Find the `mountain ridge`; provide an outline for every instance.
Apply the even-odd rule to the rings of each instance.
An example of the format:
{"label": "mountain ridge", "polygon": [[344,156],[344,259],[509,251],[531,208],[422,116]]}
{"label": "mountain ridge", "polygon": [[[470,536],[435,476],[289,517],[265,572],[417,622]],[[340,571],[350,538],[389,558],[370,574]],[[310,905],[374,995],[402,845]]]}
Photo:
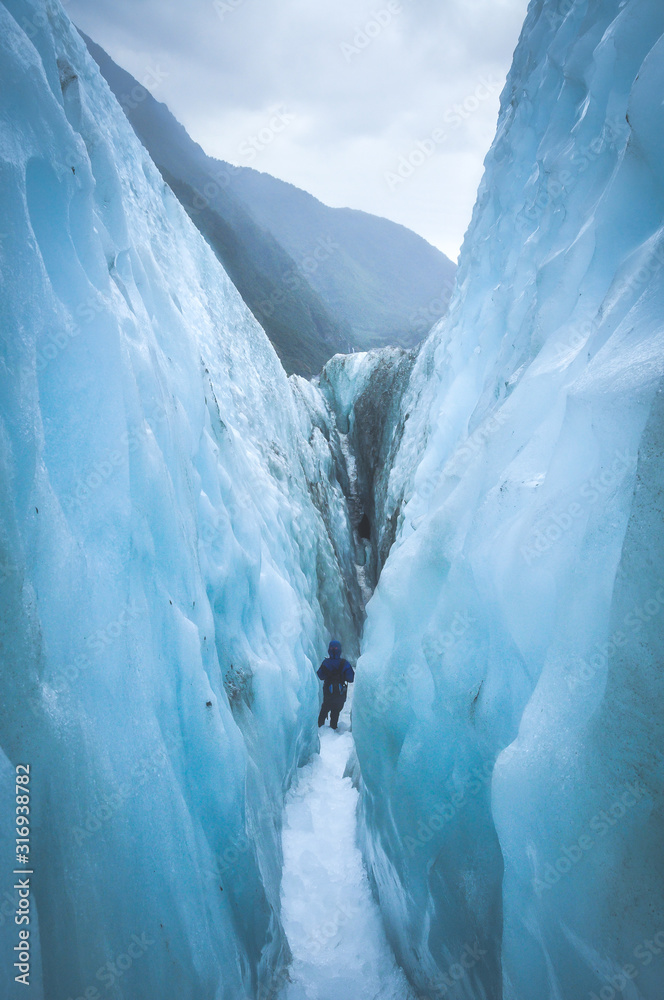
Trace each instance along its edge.
{"label": "mountain ridge", "polygon": [[223,264],[249,308],[264,327],[288,373],[314,377],[334,354],[394,345],[409,348],[418,345],[447,308],[457,267],[442,253],[402,225],[355,209],[330,207],[296,186],[250,167],[238,166],[208,156],[164,103],[160,102],[79,28],[79,33],[139,138],[163,176]]}

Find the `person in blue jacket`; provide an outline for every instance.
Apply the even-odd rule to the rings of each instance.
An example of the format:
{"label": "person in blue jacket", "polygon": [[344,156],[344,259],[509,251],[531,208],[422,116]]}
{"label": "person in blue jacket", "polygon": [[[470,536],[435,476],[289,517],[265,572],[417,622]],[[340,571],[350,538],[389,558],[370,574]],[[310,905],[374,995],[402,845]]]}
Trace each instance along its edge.
{"label": "person in blue jacket", "polygon": [[322,663],[317,672],[318,677],[323,681],[323,703],[319,714],[318,723],[319,728],[323,726],[329,713],[331,728],[337,729],[339,715],[345,703],[347,690],[347,684],[354,682],[354,671],[350,663],[341,657],[342,650],[340,642],[332,639],[328,648],[328,656]]}

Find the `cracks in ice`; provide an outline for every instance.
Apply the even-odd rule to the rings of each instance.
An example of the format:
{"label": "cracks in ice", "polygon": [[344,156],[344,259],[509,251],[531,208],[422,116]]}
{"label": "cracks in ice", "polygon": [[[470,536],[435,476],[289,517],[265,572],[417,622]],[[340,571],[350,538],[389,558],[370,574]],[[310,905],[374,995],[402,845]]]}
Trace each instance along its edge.
{"label": "cracks in ice", "polygon": [[[350,776],[350,761],[356,760],[351,729],[352,685],[348,703],[341,716],[337,733],[324,726],[320,731],[320,751],[301,769],[285,803],[282,843],[284,860],[281,890],[281,915],[292,956],[285,983],[278,1000],[334,1000],[363,997],[367,1000],[412,1000],[412,991],[392,952],[357,841],[357,806],[359,793]],[[355,547],[355,571],[364,607],[372,596],[379,563],[374,548],[377,536],[367,511],[368,498],[362,493],[351,435],[336,427],[343,466],[336,471],[343,489]],[[373,470],[368,479],[373,489]]]}
{"label": "cracks in ice", "polygon": [[348,434],[339,433],[339,439],[348,474],[349,490],[346,500],[350,519],[354,531],[356,551],[358,558],[355,562],[356,574],[362,597],[363,607],[367,604],[373,592],[373,588],[369,574],[369,568],[371,561],[371,532],[367,535],[362,529],[365,520],[368,521],[363,502],[358,489],[357,462],[348,439]]}

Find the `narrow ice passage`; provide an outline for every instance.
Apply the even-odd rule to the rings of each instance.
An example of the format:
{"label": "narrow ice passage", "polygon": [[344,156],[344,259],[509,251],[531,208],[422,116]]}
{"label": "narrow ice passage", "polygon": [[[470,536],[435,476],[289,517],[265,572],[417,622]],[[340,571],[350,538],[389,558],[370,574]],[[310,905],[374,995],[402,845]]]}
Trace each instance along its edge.
{"label": "narrow ice passage", "polygon": [[301,769],[297,783],[287,795],[283,836],[284,864],[282,886],[282,918],[293,956],[290,978],[281,995],[281,1000],[412,1000],[413,995],[402,971],[398,968],[385,935],[380,913],[374,900],[356,840],[356,812],[358,793],[344,773],[354,744],[350,728],[350,706],[346,705],[336,733],[326,725],[320,731],[320,753]]}

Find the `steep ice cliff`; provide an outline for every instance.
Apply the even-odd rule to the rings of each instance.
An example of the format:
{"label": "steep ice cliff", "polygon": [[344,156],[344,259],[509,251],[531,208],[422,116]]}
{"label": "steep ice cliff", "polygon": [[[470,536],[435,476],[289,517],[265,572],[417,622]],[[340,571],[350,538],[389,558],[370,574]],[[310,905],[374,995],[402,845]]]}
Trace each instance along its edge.
{"label": "steep ice cliff", "polygon": [[368,610],[354,709],[354,729],[362,773],[363,844],[397,955],[424,996],[553,1000],[589,997],[659,1000],[664,973],[664,855],[662,851],[664,588],[663,514],[664,236],[664,9],[658,0],[533,0],[502,99],[498,130],[460,260],[458,284],[450,313],[420,351],[403,404],[404,433],[388,483],[392,505],[398,513],[397,537]]}
{"label": "steep ice cliff", "polygon": [[313,670],[333,630],[353,655],[360,605],[352,564],[353,540],[329,446],[302,398],[292,391],[271,345],[142,148],[73,26],[53,0],[7,0],[0,7],[2,41],[0,147],[2,348],[0,402],[2,713],[0,724],[2,798],[1,949],[3,985],[13,981],[13,828],[5,823],[6,804],[13,802],[13,765],[29,762],[32,772],[33,905],[31,926],[33,998],[157,996],[162,1000],[257,997],[289,956],[279,917],[282,797],[296,766],[314,748],[318,685]]}
{"label": "steep ice cliff", "polygon": [[[290,959],[280,913],[282,806],[292,775],[315,747],[316,662],[332,630],[353,658],[367,590],[381,573],[366,625],[353,716],[360,768],[360,837],[391,944],[421,996],[500,1000],[659,999],[664,943],[662,820],[663,505],[664,12],[658,0],[533,0],[502,101],[498,131],[464,248],[452,311],[416,355],[395,348],[331,360],[316,385],[285,374],[264,334],[142,148],[76,33],[54,0],[3,0],[0,141],[2,351],[0,361],[0,606],[2,636],[0,796],[13,803],[15,764],[32,765],[32,997],[183,999],[266,998]],[[289,800],[289,823],[307,781],[318,791],[311,815],[324,828],[322,772],[333,762],[335,802],[354,800],[335,754],[310,765]],[[12,982],[14,879],[7,866],[0,875],[0,964],[4,981]],[[313,956],[297,902],[299,858],[292,854],[285,888],[301,969]],[[379,929],[375,928],[370,974],[401,987]],[[0,813],[0,854],[12,855],[14,826]],[[305,851],[306,816],[288,850]],[[362,908],[373,913],[355,854]],[[338,829],[349,845],[355,828],[340,815]],[[356,574],[357,546],[364,547],[365,573]],[[304,872],[316,892],[315,864]]]}
{"label": "steep ice cliff", "polygon": [[[364,212],[326,206],[311,195],[268,174],[215,159],[206,155],[169,111],[91,40],[84,36],[89,49],[147,151],[192,218],[214,248],[241,294],[272,340],[287,371],[315,377],[333,353],[396,343],[411,346],[420,343],[448,305],[456,268],[442,253],[405,227]],[[282,109],[282,125],[290,124],[296,117]]]}
{"label": "steep ice cliff", "polygon": [[384,348],[361,353],[334,356],[325,366],[317,383],[334,417],[334,424],[346,446],[346,466],[352,466],[350,493],[346,494],[357,535],[357,549],[363,562],[367,593],[372,591],[394,540],[399,502],[390,490],[390,477],[405,425],[402,402],[418,351],[398,348]]}

